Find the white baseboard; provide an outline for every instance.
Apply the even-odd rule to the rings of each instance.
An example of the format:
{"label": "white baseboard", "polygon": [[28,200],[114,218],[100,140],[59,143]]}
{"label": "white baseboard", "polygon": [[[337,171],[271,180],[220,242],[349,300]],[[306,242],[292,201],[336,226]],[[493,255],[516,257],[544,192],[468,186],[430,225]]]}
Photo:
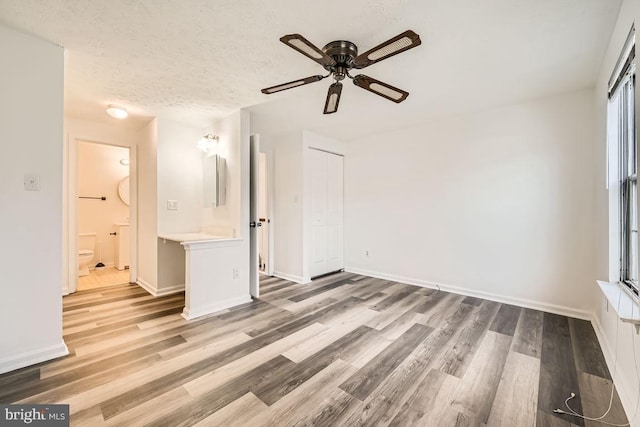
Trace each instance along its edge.
{"label": "white baseboard", "polygon": [[136,283],[144,289],[149,293],[154,296],[157,296],[157,289],[143,279],[139,277],[138,278],[136,282]]}
{"label": "white baseboard", "polygon": [[468,296],[476,297],[489,300],[547,312],[586,320],[592,320],[592,313],[585,310],[580,310],[568,307],[513,297],[506,296],[457,286],[453,286],[442,283],[394,275],[351,267],[345,267],[345,271],[377,278],[429,288],[442,290],[448,292]]}
{"label": "white baseboard", "polygon": [[191,320],[239,305],[253,301],[250,295],[244,296],[230,299],[205,306],[201,307],[188,309],[186,306],[183,310],[182,317],[188,320]]}
{"label": "white baseboard", "polygon": [[62,289],[62,296],[66,296],[70,294],[70,291],[68,286],[64,286]]}
{"label": "white baseboard", "polygon": [[139,277],[136,283],[148,292],[155,297],[159,297],[181,292],[185,291],[185,285],[183,284],[173,286],[160,289],[157,289],[144,280]]}
{"label": "white baseboard", "polygon": [[0,374],[12,371],[21,368],[39,363],[67,355],[69,352],[66,345],[63,341],[58,344],[40,349],[30,351],[0,359]]}
{"label": "white baseboard", "polygon": [[158,290],[154,296],[164,296],[185,291],[185,284],[179,284],[181,285],[177,285],[160,289],[161,290]]}
{"label": "white baseboard", "polygon": [[301,284],[305,284],[310,283],[310,279],[306,279],[302,276],[298,276],[285,273],[277,271],[273,271],[273,276],[274,276],[297,283]]}

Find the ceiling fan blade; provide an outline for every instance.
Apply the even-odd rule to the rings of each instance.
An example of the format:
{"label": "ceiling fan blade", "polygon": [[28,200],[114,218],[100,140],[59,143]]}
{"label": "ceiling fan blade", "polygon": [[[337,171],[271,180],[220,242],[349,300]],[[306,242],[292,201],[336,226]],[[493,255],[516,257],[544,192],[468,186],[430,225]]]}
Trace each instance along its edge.
{"label": "ceiling fan blade", "polygon": [[325,104],[324,110],[324,114],[331,114],[337,112],[341,93],[343,84],[339,82],[334,82],[329,88]]}
{"label": "ceiling fan blade", "polygon": [[299,34],[289,34],[291,35],[286,35],[280,38],[280,41],[284,43],[316,62],[323,66],[332,66],[336,64],[336,61]]}
{"label": "ceiling fan blade", "polygon": [[388,99],[394,102],[399,103],[403,101],[408,97],[409,93],[385,83],[362,74],[354,77],[353,82],[355,85]]}
{"label": "ceiling fan blade", "polygon": [[262,89],[261,92],[265,94],[270,94],[281,91],[297,87],[304,85],[322,80],[325,76],[320,75],[311,76],[306,78],[296,80],[286,83],[281,84],[267,88]]}
{"label": "ceiling fan blade", "polygon": [[395,37],[357,56],[353,62],[355,68],[360,69],[368,66],[405,51],[412,48],[421,45],[420,36],[411,30],[408,30]]}

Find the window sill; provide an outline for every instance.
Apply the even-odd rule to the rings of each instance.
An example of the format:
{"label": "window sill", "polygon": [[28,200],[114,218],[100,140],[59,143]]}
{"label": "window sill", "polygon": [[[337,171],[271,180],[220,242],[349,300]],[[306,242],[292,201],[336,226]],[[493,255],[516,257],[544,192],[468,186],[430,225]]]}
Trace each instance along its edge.
{"label": "window sill", "polygon": [[630,291],[627,291],[626,287],[618,282],[611,282],[597,281],[598,284],[609,304],[616,312],[621,321],[638,325],[640,325],[640,305],[637,299],[631,295]]}

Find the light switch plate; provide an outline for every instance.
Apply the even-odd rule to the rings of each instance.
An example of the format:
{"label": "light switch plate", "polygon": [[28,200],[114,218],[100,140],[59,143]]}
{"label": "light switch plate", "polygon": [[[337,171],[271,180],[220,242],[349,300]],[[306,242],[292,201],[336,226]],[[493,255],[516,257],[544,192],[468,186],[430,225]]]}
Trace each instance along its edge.
{"label": "light switch plate", "polygon": [[24,189],[27,191],[40,191],[41,187],[40,184],[40,176],[36,174],[25,174],[24,177]]}
{"label": "light switch plate", "polygon": [[167,200],[167,210],[178,210],[178,201],[176,200]]}

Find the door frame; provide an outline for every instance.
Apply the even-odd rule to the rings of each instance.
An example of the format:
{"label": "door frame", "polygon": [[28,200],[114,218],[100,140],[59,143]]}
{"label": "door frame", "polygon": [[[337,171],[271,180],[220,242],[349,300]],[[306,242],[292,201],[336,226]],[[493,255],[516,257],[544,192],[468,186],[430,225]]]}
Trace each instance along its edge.
{"label": "door frame", "polygon": [[[303,276],[306,284],[316,278],[320,277],[333,272],[344,270],[344,171],[344,163],[345,155],[333,147],[329,148],[320,147],[310,144],[303,147],[304,152],[303,157],[305,165],[304,180],[304,193],[309,196],[304,198],[303,218],[304,216],[303,247]],[[341,219],[343,230],[340,244],[341,256],[341,266],[339,269],[327,271],[323,273],[315,274],[311,273],[311,260],[313,248],[313,238],[311,218],[312,204],[311,176],[309,172],[311,161],[311,152],[318,152],[330,155],[341,157],[343,162],[342,173],[342,215]]]}
{"label": "door frame", "polygon": [[258,210],[259,210],[259,190],[260,138],[259,134],[251,134],[249,142],[249,245],[249,291],[252,298],[259,298],[260,292],[259,279],[260,275],[258,263],[259,257],[259,236],[258,227],[260,226]]}
{"label": "door frame", "polygon": [[84,142],[130,149],[129,150],[130,202],[129,207],[130,233],[130,257],[129,282],[134,284],[137,280],[138,254],[138,210],[137,183],[138,179],[137,172],[137,146],[131,146],[121,143],[111,141],[97,140],[93,138],[70,134],[66,144],[67,152],[65,157],[66,161],[65,173],[66,183],[64,187],[66,191],[66,197],[63,202],[63,214],[66,210],[65,232],[63,238],[63,257],[64,265],[63,272],[62,295],[67,295],[77,291],[78,279],[77,271],[78,267],[77,258],[77,238],[78,230],[77,226],[78,196],[77,186],[78,178],[78,171],[77,160],[79,143]]}
{"label": "door frame", "polygon": [[273,208],[274,204],[274,181],[273,158],[273,149],[264,149],[261,145],[260,149],[260,153],[265,155],[266,163],[265,161],[266,170],[265,174],[266,180],[266,184],[265,186],[267,194],[266,201],[267,236],[267,244],[268,256],[264,274],[268,276],[273,276],[274,266],[274,245],[274,212]]}

